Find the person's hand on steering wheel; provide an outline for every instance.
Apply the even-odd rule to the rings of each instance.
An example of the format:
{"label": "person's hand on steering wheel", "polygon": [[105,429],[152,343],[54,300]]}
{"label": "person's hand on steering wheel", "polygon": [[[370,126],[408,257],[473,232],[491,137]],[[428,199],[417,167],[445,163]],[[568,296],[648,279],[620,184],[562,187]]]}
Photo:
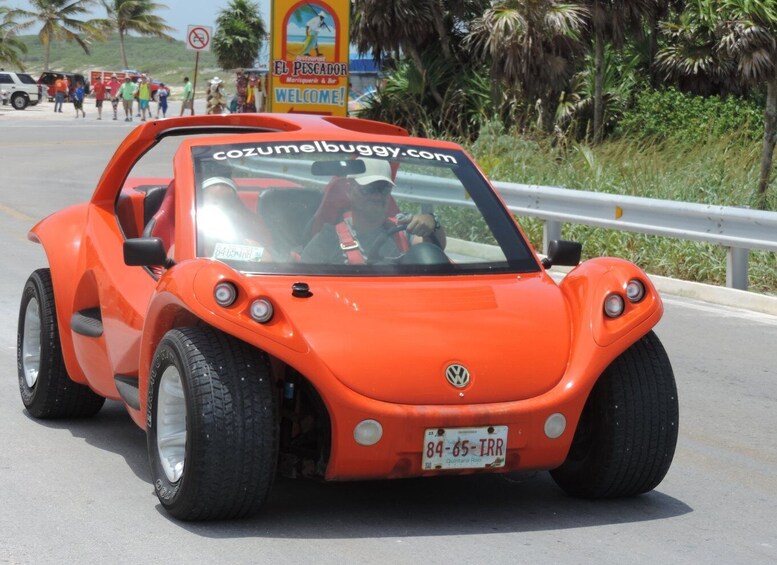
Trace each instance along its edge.
{"label": "person's hand on steering wheel", "polygon": [[422,237],[428,237],[433,234],[436,228],[436,222],[434,217],[430,214],[401,214],[397,215],[397,223],[405,226],[406,231],[410,234]]}

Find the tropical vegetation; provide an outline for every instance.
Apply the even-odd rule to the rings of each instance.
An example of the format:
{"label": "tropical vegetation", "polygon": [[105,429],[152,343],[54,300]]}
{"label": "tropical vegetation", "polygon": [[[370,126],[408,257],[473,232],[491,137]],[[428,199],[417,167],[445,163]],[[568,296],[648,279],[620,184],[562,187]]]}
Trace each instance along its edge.
{"label": "tropical vegetation", "polygon": [[0,6],[0,64],[7,63],[24,70],[21,56],[27,52],[27,47],[17,36],[19,25],[16,12],[4,6]]}
{"label": "tropical vegetation", "polygon": [[85,54],[89,54],[89,47],[94,36],[99,36],[99,32],[90,21],[80,19],[89,12],[90,7],[94,4],[94,0],[29,0],[29,9],[16,9],[12,13],[19,23],[16,29],[38,28],[37,37],[45,49],[44,70],[49,70],[49,65],[52,45],[54,41],[76,42],[83,50]]}
{"label": "tropical vegetation", "polygon": [[107,13],[107,17],[99,21],[100,27],[106,32],[116,32],[118,35],[123,68],[130,68],[125,47],[125,39],[130,32],[138,35],[160,37],[170,41],[174,39],[167,33],[175,30],[166,24],[164,19],[154,12],[167,6],[148,0],[100,0]]}
{"label": "tropical vegetation", "polygon": [[247,0],[230,0],[228,6],[220,11],[216,23],[217,30],[213,38],[213,48],[220,66],[224,69],[232,69],[253,67],[261,47],[263,41],[267,34],[258,4]]}
{"label": "tropical vegetation", "polygon": [[[709,113],[716,101],[740,108],[747,116],[747,134],[736,139],[752,148],[753,136],[761,137],[757,179],[735,204],[775,209],[777,197],[769,191],[773,174],[772,158],[777,140],[777,3],[770,0],[356,0],[352,2],[352,39],[362,53],[369,53],[390,69],[384,84],[363,115],[376,119],[388,119],[423,135],[446,135],[473,142],[486,124],[496,124],[514,138],[539,140],[552,146],[557,164],[570,157],[568,148],[582,146],[593,152],[604,142],[612,143],[625,136],[658,145],[673,137],[659,117],[667,108],[659,105],[644,113],[644,104],[684,102],[705,112],[708,121],[700,125],[693,115],[680,119],[713,129],[721,116]],[[696,130],[693,139],[698,141],[703,132]],[[643,111],[634,114],[632,110],[640,104]]]}

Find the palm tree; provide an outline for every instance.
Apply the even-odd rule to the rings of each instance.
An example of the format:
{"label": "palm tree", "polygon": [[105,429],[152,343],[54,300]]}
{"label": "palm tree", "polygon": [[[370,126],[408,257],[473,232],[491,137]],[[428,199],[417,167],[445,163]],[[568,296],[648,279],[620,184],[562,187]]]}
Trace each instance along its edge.
{"label": "palm tree", "polygon": [[252,66],[261,48],[262,42],[266,35],[265,24],[261,16],[258,4],[247,0],[231,0],[228,6],[219,12],[216,22],[217,29],[213,39],[213,48],[220,66],[225,69],[229,69]]}
{"label": "palm tree", "polygon": [[696,4],[671,19],[660,24],[660,32],[666,39],[666,43],[656,54],[656,68],[664,74],[664,82],[675,83],[681,90],[704,96],[719,94],[739,93],[740,83],[733,60],[718,49],[718,30],[720,23],[714,11],[704,12],[697,9],[700,5]]}
{"label": "palm tree", "polygon": [[659,70],[656,63],[659,47],[659,38],[661,35],[661,24],[669,15],[673,11],[677,13],[682,11],[683,0],[653,0],[648,16],[648,31],[649,35],[648,50],[648,68],[650,72],[652,88],[659,88],[661,81]]}
{"label": "palm tree", "polygon": [[49,70],[51,45],[54,40],[63,40],[69,42],[76,42],[88,54],[92,36],[99,36],[99,33],[90,21],[84,21],[77,18],[87,13],[95,0],[29,0],[30,10],[15,10],[21,22],[19,29],[34,27],[38,23],[42,24],[37,36],[44,47],[44,71]]}
{"label": "palm tree", "polygon": [[[777,7],[773,0],[717,0],[720,30],[719,50],[734,61],[739,76],[743,83],[766,86],[766,98],[764,118],[764,133],[759,182],[756,194],[755,203],[759,209],[765,209],[767,205],[767,195],[771,174],[775,146],[777,142],[777,39]],[[711,0],[704,0],[707,5]]]}
{"label": "palm tree", "polygon": [[20,58],[20,54],[27,53],[27,46],[20,40],[16,38],[16,31],[20,25],[14,19],[17,14],[16,11],[9,8],[0,6],[0,63],[9,63],[23,70],[24,68]]}
{"label": "palm tree", "polygon": [[590,15],[591,29],[593,37],[595,58],[594,126],[594,141],[600,142],[603,136],[604,116],[603,88],[604,80],[605,50],[605,43],[609,41],[616,47],[621,47],[628,33],[641,33],[643,20],[653,11],[655,0],[583,0],[583,4],[588,7]]}
{"label": "palm tree", "polygon": [[154,36],[173,41],[173,38],[167,32],[175,31],[173,27],[168,26],[163,18],[153,13],[167,5],[156,3],[150,0],[101,0],[102,4],[106,10],[107,18],[99,22],[105,31],[117,31],[119,40],[121,58],[124,68],[129,68],[124,40],[127,34],[131,32],[144,36]]}
{"label": "palm tree", "polygon": [[452,56],[449,38],[444,21],[445,8],[440,0],[353,0],[352,5],[351,37],[361,55],[371,52],[375,59],[379,60],[386,56],[393,57],[398,61],[402,52],[410,57],[421,74],[421,78],[438,104],[443,104],[443,98],[434,82],[428,80],[428,71],[425,67],[422,55],[427,46],[439,43],[446,57]]}
{"label": "palm tree", "polygon": [[584,51],[582,36],[587,15],[586,8],[556,0],[504,0],[490,8],[472,22],[465,44],[471,48],[476,57],[490,62],[492,78],[496,87],[503,85],[522,96],[525,106],[541,106],[540,118],[544,129],[552,130],[554,113],[561,93],[567,85],[575,69],[575,61]]}
{"label": "palm tree", "polygon": [[766,87],[766,99],[764,115],[764,135],[762,147],[759,181],[754,200],[755,206],[761,209],[767,208],[767,197],[777,136],[777,33],[777,7],[772,0],[695,0],[688,3],[679,23],[665,25],[669,34],[670,44],[659,52],[658,63],[676,76],[689,76],[702,79],[711,78],[721,84],[723,93],[734,91],[739,86]]}

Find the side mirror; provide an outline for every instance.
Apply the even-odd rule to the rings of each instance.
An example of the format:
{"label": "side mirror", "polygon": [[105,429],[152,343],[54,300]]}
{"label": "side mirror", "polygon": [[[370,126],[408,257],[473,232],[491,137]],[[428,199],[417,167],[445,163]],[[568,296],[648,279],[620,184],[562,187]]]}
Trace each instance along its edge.
{"label": "side mirror", "polygon": [[542,259],[542,264],[545,269],[550,269],[553,265],[566,266],[577,266],[580,262],[582,251],[582,244],[574,241],[560,240],[551,240],[549,244],[546,258]]}
{"label": "side mirror", "polygon": [[174,264],[168,257],[163,243],[161,239],[156,237],[126,239],[123,245],[124,261],[127,266],[164,266],[168,268]]}

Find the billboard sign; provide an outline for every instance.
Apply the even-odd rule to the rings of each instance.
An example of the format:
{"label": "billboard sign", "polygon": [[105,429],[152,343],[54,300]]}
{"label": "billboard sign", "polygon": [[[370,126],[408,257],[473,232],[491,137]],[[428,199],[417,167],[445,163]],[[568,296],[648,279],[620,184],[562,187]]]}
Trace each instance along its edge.
{"label": "billboard sign", "polygon": [[349,26],[350,0],[319,0],[290,3],[286,0],[273,0],[272,7],[271,59],[270,64],[270,91],[271,111],[285,113],[307,113],[346,116],[348,102]]}

